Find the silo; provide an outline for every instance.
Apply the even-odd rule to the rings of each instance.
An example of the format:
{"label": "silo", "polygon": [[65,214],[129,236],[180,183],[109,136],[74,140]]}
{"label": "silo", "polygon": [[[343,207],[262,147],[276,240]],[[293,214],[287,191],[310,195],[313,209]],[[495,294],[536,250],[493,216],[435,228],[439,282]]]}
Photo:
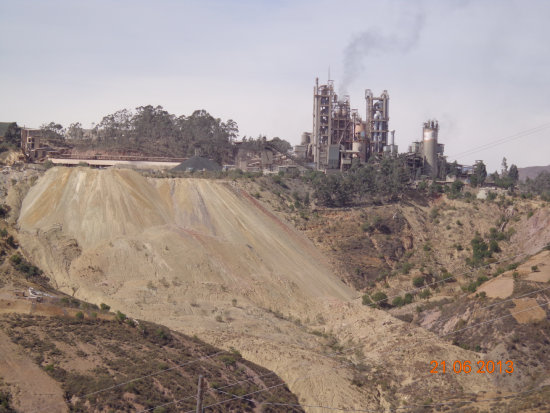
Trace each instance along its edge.
{"label": "silo", "polygon": [[438,175],[438,153],[438,144],[437,140],[438,136],[438,124],[436,120],[432,120],[424,123],[423,134],[423,154],[426,174],[435,179]]}

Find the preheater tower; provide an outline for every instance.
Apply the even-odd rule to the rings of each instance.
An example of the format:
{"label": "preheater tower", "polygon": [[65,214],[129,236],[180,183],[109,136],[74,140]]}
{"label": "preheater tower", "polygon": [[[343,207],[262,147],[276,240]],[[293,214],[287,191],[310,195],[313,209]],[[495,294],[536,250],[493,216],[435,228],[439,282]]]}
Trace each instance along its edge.
{"label": "preheater tower", "polygon": [[388,141],[389,109],[389,95],[386,89],[379,97],[374,97],[371,89],[365,90],[366,108],[367,138],[370,143],[370,155],[381,154]]}

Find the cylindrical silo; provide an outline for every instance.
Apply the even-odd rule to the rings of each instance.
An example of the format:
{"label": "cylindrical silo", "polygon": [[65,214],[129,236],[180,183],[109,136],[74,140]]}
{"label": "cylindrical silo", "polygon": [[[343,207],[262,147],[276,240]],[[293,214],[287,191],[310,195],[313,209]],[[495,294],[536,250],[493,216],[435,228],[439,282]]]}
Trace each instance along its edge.
{"label": "cylindrical silo", "polygon": [[423,153],[426,170],[427,174],[434,178],[438,177],[438,166],[437,162],[438,158],[437,154],[438,144],[437,140],[438,136],[438,126],[437,122],[433,121],[429,121],[424,123],[423,134]]}

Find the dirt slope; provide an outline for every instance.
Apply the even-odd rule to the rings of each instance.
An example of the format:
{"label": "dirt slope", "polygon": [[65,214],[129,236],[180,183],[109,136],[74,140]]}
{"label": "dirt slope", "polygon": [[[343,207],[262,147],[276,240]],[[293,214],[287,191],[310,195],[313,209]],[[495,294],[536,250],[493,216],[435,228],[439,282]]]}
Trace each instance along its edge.
{"label": "dirt slope", "polygon": [[[255,200],[228,182],[187,179],[147,179],[132,171],[52,168],[32,187],[23,202],[19,220],[21,245],[29,256],[44,269],[59,289],[91,302],[104,302],[135,317],[160,323],[189,334],[196,334],[210,343],[224,348],[235,347],[247,358],[276,372],[303,403],[339,407],[391,407],[423,400],[435,389],[441,398],[470,395],[492,388],[491,378],[480,375],[471,376],[455,375],[435,377],[428,372],[431,359],[474,359],[476,354],[440,342],[430,333],[395,319],[388,314],[360,305],[353,292],[331,273],[323,257],[307,239],[279,220]],[[326,357],[337,350],[357,363],[342,365],[343,357]],[[362,385],[361,377],[369,380],[369,386]]]}
{"label": "dirt slope", "polygon": [[16,345],[12,343],[7,335],[0,330],[0,376],[4,384],[14,389],[14,406],[18,411],[25,412],[31,412],[43,409],[51,411],[64,412],[68,411],[64,398],[64,394],[59,384],[38,366]]}

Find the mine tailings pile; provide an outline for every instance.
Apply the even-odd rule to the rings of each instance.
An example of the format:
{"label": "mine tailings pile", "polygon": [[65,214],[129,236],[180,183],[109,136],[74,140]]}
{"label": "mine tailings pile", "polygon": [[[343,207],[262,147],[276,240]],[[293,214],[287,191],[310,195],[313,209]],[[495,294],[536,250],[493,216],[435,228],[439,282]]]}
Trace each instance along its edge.
{"label": "mine tailings pile", "polygon": [[[494,388],[491,379],[481,375],[435,378],[429,374],[429,361],[435,358],[475,359],[477,355],[443,342],[431,333],[398,320],[386,313],[362,305],[357,294],[334,275],[324,258],[308,240],[231,182],[196,179],[151,179],[130,170],[94,170],[87,168],[52,168],[31,188],[23,201],[18,221],[20,242],[26,255],[44,270],[58,289],[97,304],[104,302],[132,317],[156,322],[187,334],[195,334],[209,343],[224,348],[236,348],[248,359],[276,372],[304,404],[354,408],[370,408],[416,402],[419,392],[431,392],[436,386],[441,397],[456,397],[456,388],[462,388],[465,393]],[[369,385],[358,385],[353,375],[360,374],[351,362],[342,364],[343,356],[365,365],[370,372],[385,371],[369,377]],[[324,410],[308,407],[309,412]]]}

